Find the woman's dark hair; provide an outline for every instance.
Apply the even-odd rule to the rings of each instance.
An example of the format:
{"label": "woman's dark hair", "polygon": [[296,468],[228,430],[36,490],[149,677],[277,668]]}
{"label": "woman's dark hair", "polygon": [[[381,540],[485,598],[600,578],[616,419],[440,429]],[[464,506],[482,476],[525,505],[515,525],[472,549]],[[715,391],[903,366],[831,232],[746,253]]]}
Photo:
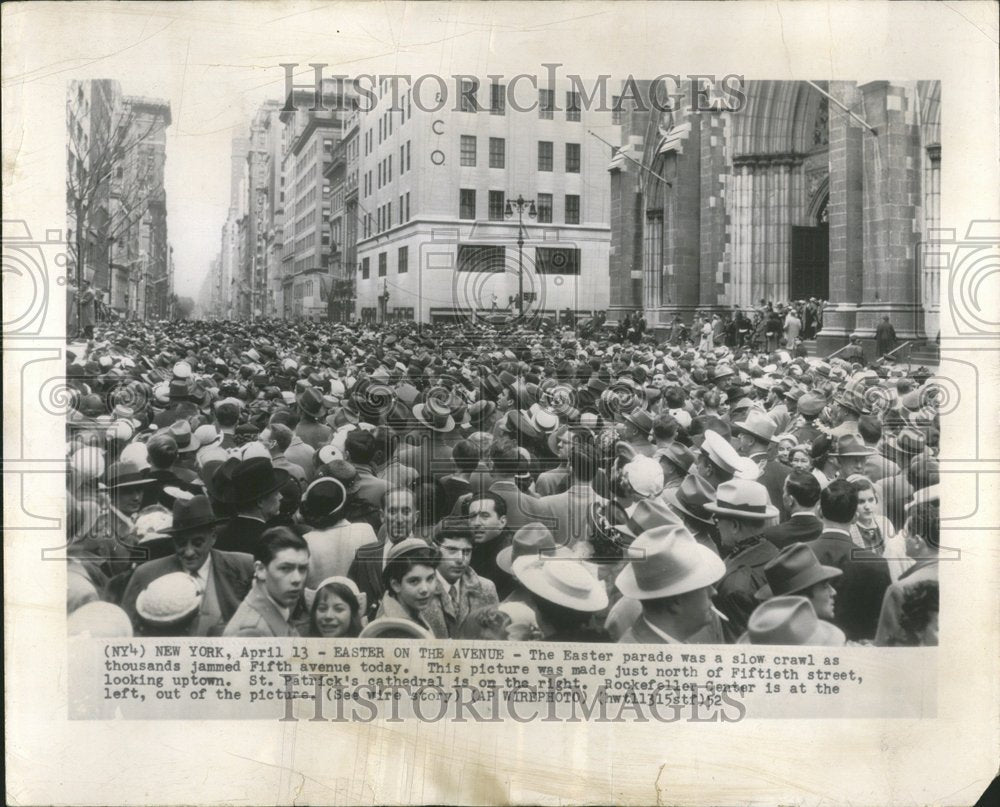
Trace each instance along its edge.
{"label": "woman's dark hair", "polygon": [[310,618],[311,636],[321,636],[316,621],[316,613],[323,591],[330,591],[344,601],[349,607],[351,611],[350,625],[344,637],[354,638],[358,637],[362,629],[361,620],[360,605],[353,591],[344,584],[336,582],[331,582],[317,590],[310,612]]}
{"label": "woman's dark hair", "polygon": [[935,580],[926,580],[914,583],[904,588],[899,623],[901,634],[892,638],[892,645],[915,646],[921,644],[921,634],[927,627],[933,614],[939,613],[939,583]]}
{"label": "woman's dark hair", "polygon": [[452,638],[471,640],[506,639],[506,630],[511,621],[510,617],[495,606],[495,605],[478,608],[470,612],[458,627],[456,635]]}
{"label": "woman's dark hair", "polygon": [[436,568],[441,555],[434,546],[428,546],[405,551],[396,557],[389,560],[382,574],[382,578],[386,592],[395,597],[390,584],[392,581],[399,582],[414,568],[421,565]]}

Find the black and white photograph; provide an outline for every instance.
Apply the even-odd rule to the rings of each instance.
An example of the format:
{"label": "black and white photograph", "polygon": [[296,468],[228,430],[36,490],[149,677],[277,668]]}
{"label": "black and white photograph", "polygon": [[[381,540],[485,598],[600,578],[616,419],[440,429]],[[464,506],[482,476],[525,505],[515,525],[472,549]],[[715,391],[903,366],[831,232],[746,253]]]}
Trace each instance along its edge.
{"label": "black and white photograph", "polygon": [[[997,297],[1000,260],[995,3],[941,4],[700,3],[84,3],[4,6],[4,100],[4,169],[5,513],[9,690],[25,772],[7,795],[12,803],[540,804],[893,803],[972,804],[988,787],[995,758],[998,636],[996,527]],[[140,736],[170,748],[163,763],[114,796],[112,759]],[[35,755],[46,730],[80,776],[42,784]],[[180,748],[191,742],[240,784],[202,783]],[[52,688],[57,709],[46,717],[10,695]],[[894,39],[893,29],[942,49],[922,60]],[[804,755],[836,742],[839,769]],[[966,751],[948,774],[929,760]],[[785,758],[781,774],[769,775],[768,754]]]}

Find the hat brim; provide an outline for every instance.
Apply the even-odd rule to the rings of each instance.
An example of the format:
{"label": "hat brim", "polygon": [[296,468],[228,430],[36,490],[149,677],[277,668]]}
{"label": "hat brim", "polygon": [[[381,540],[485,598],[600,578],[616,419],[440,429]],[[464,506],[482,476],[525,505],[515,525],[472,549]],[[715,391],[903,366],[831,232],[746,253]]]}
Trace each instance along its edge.
{"label": "hat brim", "polygon": [[728,516],[736,519],[761,521],[778,516],[779,512],[777,508],[770,504],[765,505],[765,510],[761,512],[741,510],[736,510],[729,508],[720,507],[713,503],[705,503],[705,509],[718,515]]}
{"label": "hat brim", "polygon": [[445,433],[453,431],[456,427],[453,416],[449,414],[444,426],[440,427],[434,425],[424,417],[424,404],[418,404],[413,407],[413,412],[414,416],[420,423],[433,431],[440,433]]}
{"label": "hat brim", "polygon": [[549,585],[542,574],[543,560],[584,563],[572,557],[563,557],[555,556],[542,559],[537,555],[527,555],[517,558],[512,565],[514,575],[518,581],[534,595],[548,601],[575,611],[591,613],[600,611],[608,606],[608,596],[604,585],[594,576],[594,584],[589,590],[586,597],[574,597],[568,593],[559,591]]}
{"label": "hat brim", "polygon": [[726,573],[725,563],[716,553],[699,543],[695,548],[700,557],[699,561],[689,574],[682,579],[652,590],[644,590],[639,586],[635,576],[634,564],[645,559],[632,560],[615,579],[615,585],[625,597],[638,600],[646,600],[678,595],[701,589],[718,582]]}
{"label": "hat brim", "polygon": [[[537,550],[528,554],[519,556],[520,557],[527,557],[542,558],[555,557],[574,558],[572,551],[568,547],[562,546],[558,546],[550,550]],[[496,562],[497,566],[507,573],[513,575],[513,565],[514,561],[513,552],[513,546],[508,546],[500,550],[496,557]]]}
{"label": "hat brim", "polygon": [[820,565],[809,570],[810,574],[800,581],[795,581],[788,590],[783,591],[775,595],[770,584],[763,585],[755,594],[755,598],[762,601],[769,599],[774,596],[786,596],[798,593],[820,582],[842,576],[842,571],[837,568],[824,565]]}
{"label": "hat brim", "polygon": [[172,536],[186,533],[212,526],[217,526],[229,520],[227,517],[216,517],[212,519],[179,527],[173,527],[161,529],[157,533],[161,535]]}
{"label": "hat brim", "polygon": [[409,634],[408,638],[419,639],[434,639],[433,634],[415,622],[407,619],[388,617],[378,617],[362,629],[359,638],[379,638],[389,631],[401,631]]}
{"label": "hat brim", "polygon": [[[272,468],[275,478],[274,484],[259,492],[255,491],[252,496],[241,496],[235,497],[223,491],[217,491],[215,497],[219,501],[225,504],[239,505],[255,501],[280,490],[292,478],[289,472],[280,468]],[[233,479],[226,480],[225,485],[232,485]]]}
{"label": "hat brim", "polygon": [[132,480],[111,484],[107,484],[107,490],[112,491],[125,489],[135,487],[145,487],[156,483],[158,480],[150,479],[142,479],[138,480]]}

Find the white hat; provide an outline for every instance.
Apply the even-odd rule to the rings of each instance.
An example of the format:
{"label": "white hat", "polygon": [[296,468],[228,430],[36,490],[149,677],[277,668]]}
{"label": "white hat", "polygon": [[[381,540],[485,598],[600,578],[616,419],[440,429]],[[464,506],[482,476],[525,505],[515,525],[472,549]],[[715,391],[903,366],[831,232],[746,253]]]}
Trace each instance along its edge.
{"label": "white hat", "polygon": [[344,460],[344,455],[343,450],[331,445],[324,445],[319,448],[317,455],[317,461],[319,465],[324,465],[335,460]]}
{"label": "white hat", "polygon": [[743,520],[763,520],[778,516],[778,509],[771,504],[768,492],[764,485],[752,480],[736,478],[720,484],[716,490],[716,501],[705,504],[706,509],[714,513]]}
{"label": "white hat", "polygon": [[699,543],[685,527],[675,524],[668,524],[645,531],[628,548],[630,562],[616,578],[615,584],[625,597],[641,600],[674,596],[710,586],[722,578],[727,570],[725,564],[717,554]]}
{"label": "white hat", "polygon": [[392,617],[378,617],[362,629],[359,638],[381,638],[390,631],[397,631],[407,634],[406,638],[421,639],[431,639],[435,638],[433,634],[422,626],[412,620]]}
{"label": "white hat", "polygon": [[149,468],[148,453],[146,444],[141,442],[133,442],[125,446],[119,456],[119,461],[132,463],[142,469]]}
{"label": "white hat", "polygon": [[734,474],[742,468],[739,455],[729,442],[718,433],[710,429],[705,431],[701,451],[706,454],[711,461],[727,473]]}
{"label": "white hat", "polygon": [[778,596],[770,599],[758,606],[749,617],[747,633],[738,640],[739,644],[844,646],[846,642],[845,634],[835,625],[818,619],[811,601],[802,596]]}
{"label": "white hat", "polygon": [[136,611],[144,621],[159,624],[168,624],[180,621],[199,609],[202,601],[202,590],[195,578],[185,572],[174,572],[155,579],[136,598]]}
{"label": "white hat", "polygon": [[630,486],[639,496],[646,497],[659,495],[662,491],[664,486],[664,476],[663,467],[657,459],[639,455],[629,461],[623,468],[623,473]]}
{"label": "white hat", "polygon": [[81,606],[69,614],[67,621],[67,630],[69,636],[82,636],[94,638],[127,638],[133,635],[132,624],[126,612],[116,605],[102,601],[92,601]]}
{"label": "white hat", "polygon": [[513,573],[517,580],[535,595],[561,606],[582,612],[594,612],[602,610],[608,606],[608,596],[604,585],[591,573],[582,561],[564,558],[546,558],[535,555],[525,555],[513,561]]}
{"label": "white hat", "polygon": [[733,477],[748,480],[755,480],[759,478],[761,474],[760,466],[752,459],[748,457],[740,457]]}

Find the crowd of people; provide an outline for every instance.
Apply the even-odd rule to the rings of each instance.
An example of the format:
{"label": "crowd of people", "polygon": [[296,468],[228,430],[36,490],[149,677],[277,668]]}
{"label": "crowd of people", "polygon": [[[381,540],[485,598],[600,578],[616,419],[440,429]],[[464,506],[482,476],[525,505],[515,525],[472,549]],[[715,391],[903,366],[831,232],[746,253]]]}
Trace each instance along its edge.
{"label": "crowd of people", "polygon": [[580,330],[555,324],[371,325],[265,321],[98,322],[93,340],[70,345],[67,369],[68,607],[70,632],[88,635],[394,637],[601,642],[936,645],[938,602],[938,410],[930,372],[883,361],[808,358],[771,340],[742,339],[738,316],[731,345],[671,333],[661,342],[634,319],[625,333],[612,326]]}

